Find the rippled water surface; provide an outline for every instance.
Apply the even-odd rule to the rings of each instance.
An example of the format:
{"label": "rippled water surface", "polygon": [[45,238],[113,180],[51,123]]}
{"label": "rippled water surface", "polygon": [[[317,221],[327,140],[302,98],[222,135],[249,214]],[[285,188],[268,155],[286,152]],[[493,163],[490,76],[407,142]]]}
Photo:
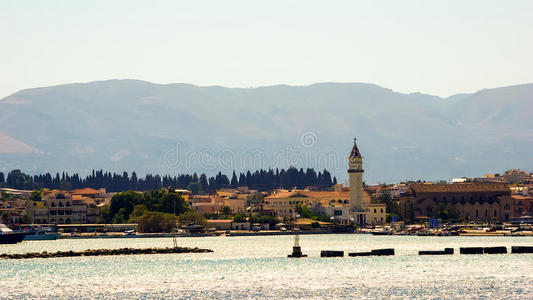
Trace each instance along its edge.
{"label": "rippled water surface", "polygon": [[[15,260],[0,260],[0,298],[255,298],[480,298],[484,299],[507,298],[533,299],[533,254],[467,255],[458,255],[458,248],[466,246],[506,246],[533,245],[533,237],[434,237],[347,235],[303,235],[300,239],[302,251],[310,257],[301,259],[289,259],[285,256],[292,251],[293,236],[178,238],[179,246],[209,248],[216,252],[204,254],[173,254],[85,257]],[[0,253],[14,253],[132,247],[172,247],[172,238],[123,238],[118,239],[96,239],[44,241],[28,241],[15,245],[0,245]],[[320,250],[362,251],[388,247],[396,248],[396,255],[387,257],[363,257],[319,258]],[[438,250],[447,247],[454,247],[457,254],[448,256],[417,256],[418,250]]]}

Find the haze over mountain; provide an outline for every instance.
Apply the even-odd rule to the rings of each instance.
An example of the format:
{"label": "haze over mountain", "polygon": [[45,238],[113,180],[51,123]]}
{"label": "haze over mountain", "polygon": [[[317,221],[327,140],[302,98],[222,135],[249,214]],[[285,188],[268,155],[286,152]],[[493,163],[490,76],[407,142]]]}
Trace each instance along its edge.
{"label": "haze over mountain", "polygon": [[403,94],[371,84],[359,83],[321,83],[308,86],[290,86],[282,85],[253,88],[200,87],[188,84],[157,84],[136,80],[110,80],[22,90],[0,100],[0,170],[5,172],[17,167],[29,173],[65,171],[86,174],[93,169],[137,171],[140,175],[148,173],[172,174],[197,172],[214,173],[273,167],[285,168],[289,166],[326,168],[342,182],[346,177],[346,158],[355,136],[364,158],[365,180],[370,183],[398,181],[408,179],[446,179],[459,176],[476,176],[518,167],[530,171],[533,167],[533,116],[533,84],[529,84],[482,90],[472,94],[460,94],[446,98],[417,93]]}

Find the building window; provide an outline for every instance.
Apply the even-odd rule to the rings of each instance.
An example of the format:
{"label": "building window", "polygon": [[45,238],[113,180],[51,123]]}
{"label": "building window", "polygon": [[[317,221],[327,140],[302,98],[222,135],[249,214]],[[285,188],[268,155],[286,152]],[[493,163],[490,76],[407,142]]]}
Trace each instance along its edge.
{"label": "building window", "polygon": [[495,218],[497,215],[497,210],[495,208],[494,213]]}
{"label": "building window", "polygon": [[377,213],[377,209],[374,209],[374,213]]}
{"label": "building window", "polygon": [[383,213],[383,208],[382,209],[381,207],[380,212]]}
{"label": "building window", "polygon": [[70,207],[70,202],[67,201],[66,203],[66,207]]}
{"label": "building window", "polygon": [[476,218],[480,217],[479,216],[478,209],[476,209]]}
{"label": "building window", "polygon": [[334,210],[334,215],[337,216],[342,216],[342,210]]}
{"label": "building window", "polygon": [[58,207],[63,207],[63,203],[61,202],[59,202]]}
{"label": "building window", "polygon": [[56,207],[56,206],[55,202],[51,202],[51,207]]}

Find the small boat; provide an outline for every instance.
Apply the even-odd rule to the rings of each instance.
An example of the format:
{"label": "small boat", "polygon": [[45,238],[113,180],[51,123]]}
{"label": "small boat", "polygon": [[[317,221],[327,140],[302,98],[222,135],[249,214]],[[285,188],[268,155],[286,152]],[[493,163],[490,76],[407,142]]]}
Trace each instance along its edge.
{"label": "small boat", "polygon": [[19,232],[15,232],[4,224],[0,224],[0,244],[14,244],[22,241],[27,233]]}
{"label": "small boat", "polygon": [[54,232],[49,228],[41,228],[37,229],[32,229],[28,231],[27,232],[25,238],[24,236],[24,240],[56,240],[60,235],[60,233]]}
{"label": "small boat", "polygon": [[384,231],[371,231],[371,234],[374,235],[392,235],[392,232],[387,230],[382,230]]}

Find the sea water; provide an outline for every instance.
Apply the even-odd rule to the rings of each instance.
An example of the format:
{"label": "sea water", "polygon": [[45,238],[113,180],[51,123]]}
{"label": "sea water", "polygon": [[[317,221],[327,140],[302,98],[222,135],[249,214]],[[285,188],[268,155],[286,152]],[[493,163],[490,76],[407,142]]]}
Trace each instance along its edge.
{"label": "sea water", "polygon": [[[291,253],[294,238],[290,236],[214,237],[178,238],[179,246],[213,249],[214,253],[168,254],[57,258],[14,260],[0,260],[0,298],[250,298],[388,298],[430,298],[533,299],[533,254],[460,255],[457,248],[472,246],[507,246],[509,251],[511,246],[533,246],[533,237],[449,237],[381,236],[346,234],[325,235],[301,235],[300,242],[303,253],[310,257],[297,259],[286,257]],[[168,247],[173,245],[171,238],[103,238],[97,239],[64,239],[53,241],[27,241],[14,245],[0,245],[0,253],[16,253],[94,249]],[[348,257],[347,252],[366,251],[380,248],[395,248],[396,256],[366,257]],[[457,254],[442,256],[418,256],[418,250],[440,250],[452,246]],[[320,250],[344,250],[344,258],[320,258]]]}

